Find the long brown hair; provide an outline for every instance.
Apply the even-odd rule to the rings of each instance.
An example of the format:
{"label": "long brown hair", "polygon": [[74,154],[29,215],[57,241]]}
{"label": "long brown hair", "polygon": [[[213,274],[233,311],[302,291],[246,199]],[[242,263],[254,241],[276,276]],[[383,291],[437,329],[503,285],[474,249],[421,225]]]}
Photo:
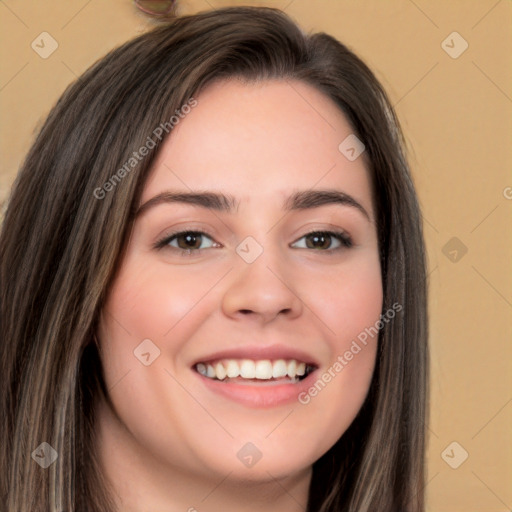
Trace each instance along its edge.
{"label": "long brown hair", "polygon": [[[16,178],[0,235],[0,434],[0,489],[3,504],[10,512],[63,511],[103,512],[115,509],[94,450],[95,419],[93,413],[98,393],[105,393],[99,348],[93,337],[105,297],[120,262],[145,180],[165,136],[148,150],[148,154],[107,193],[98,193],[151,135],[212,81],[238,77],[250,82],[268,79],[303,80],[331,98],[346,116],[358,138],[364,142],[378,220],[378,231],[384,295],[383,312],[397,302],[404,310],[380,330],[376,368],[368,395],[356,419],[336,444],[314,464],[307,512],[422,512],[424,508],[424,463],[428,392],[427,314],[424,246],[419,207],[405,155],[403,135],[387,95],[369,68],[348,48],[326,33],[305,34],[282,12],[272,8],[232,7],[178,18],[128,42],[97,62],[66,90],[49,115]],[[57,451],[58,459],[44,470],[32,461],[31,452],[44,441]]]}

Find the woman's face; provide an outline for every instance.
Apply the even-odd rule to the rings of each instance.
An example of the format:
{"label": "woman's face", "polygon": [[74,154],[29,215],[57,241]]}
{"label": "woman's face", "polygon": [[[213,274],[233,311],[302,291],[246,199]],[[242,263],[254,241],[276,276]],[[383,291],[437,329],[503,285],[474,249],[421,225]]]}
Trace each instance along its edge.
{"label": "woman's face", "polygon": [[[235,80],[211,85],[197,97],[197,105],[182,117],[164,144],[143,191],[140,205],[145,205],[137,216],[124,259],[108,296],[99,330],[106,383],[114,410],[110,426],[120,433],[117,441],[124,450],[144,456],[143,460],[194,474],[219,474],[246,479],[267,479],[305,471],[341,437],[356,416],[369,389],[376,356],[377,336],[361,335],[379,321],[382,305],[382,290],[375,219],[369,174],[353,140],[350,124],[331,100],[309,85],[300,82],[270,81],[252,85]],[[292,378],[295,372],[307,375]]]}

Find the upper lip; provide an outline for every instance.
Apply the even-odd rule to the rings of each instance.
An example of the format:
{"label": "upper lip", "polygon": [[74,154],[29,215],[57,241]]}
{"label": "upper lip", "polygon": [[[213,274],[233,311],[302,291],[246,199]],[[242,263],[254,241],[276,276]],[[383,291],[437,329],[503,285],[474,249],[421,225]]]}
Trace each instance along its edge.
{"label": "upper lip", "polygon": [[289,360],[293,359],[318,368],[319,364],[313,356],[303,351],[293,347],[275,344],[277,345],[253,345],[241,346],[217,351],[203,356],[195,361],[193,366],[199,363],[203,363],[223,359],[238,359],[265,360],[276,360],[280,359]]}

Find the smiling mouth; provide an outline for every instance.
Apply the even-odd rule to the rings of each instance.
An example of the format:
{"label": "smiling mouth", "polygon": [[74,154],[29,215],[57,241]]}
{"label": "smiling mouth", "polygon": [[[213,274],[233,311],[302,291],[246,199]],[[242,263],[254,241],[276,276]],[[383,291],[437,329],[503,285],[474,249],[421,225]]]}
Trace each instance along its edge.
{"label": "smiling mouth", "polygon": [[215,361],[197,363],[193,368],[201,375],[209,379],[225,382],[236,382],[241,384],[288,383],[297,383],[304,379],[317,368],[313,365],[294,359],[261,360],[243,359],[223,359]]}

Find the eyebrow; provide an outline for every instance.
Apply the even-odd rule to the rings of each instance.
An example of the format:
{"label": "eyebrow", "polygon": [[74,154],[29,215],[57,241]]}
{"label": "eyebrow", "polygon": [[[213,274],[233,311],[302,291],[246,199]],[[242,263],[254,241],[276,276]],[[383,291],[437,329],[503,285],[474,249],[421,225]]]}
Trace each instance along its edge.
{"label": "eyebrow", "polygon": [[[157,195],[147,201],[139,207],[135,214],[135,218],[151,208],[161,204],[176,203],[185,203],[220,212],[231,213],[238,209],[240,203],[234,196],[227,194],[205,191],[180,192],[168,190]],[[332,189],[327,189],[323,190],[311,190],[299,191],[294,193],[286,199],[282,207],[284,211],[305,210],[320,207],[326,205],[335,204],[352,207],[358,210],[370,221],[370,216],[366,210],[358,201],[348,194],[338,190]]]}

